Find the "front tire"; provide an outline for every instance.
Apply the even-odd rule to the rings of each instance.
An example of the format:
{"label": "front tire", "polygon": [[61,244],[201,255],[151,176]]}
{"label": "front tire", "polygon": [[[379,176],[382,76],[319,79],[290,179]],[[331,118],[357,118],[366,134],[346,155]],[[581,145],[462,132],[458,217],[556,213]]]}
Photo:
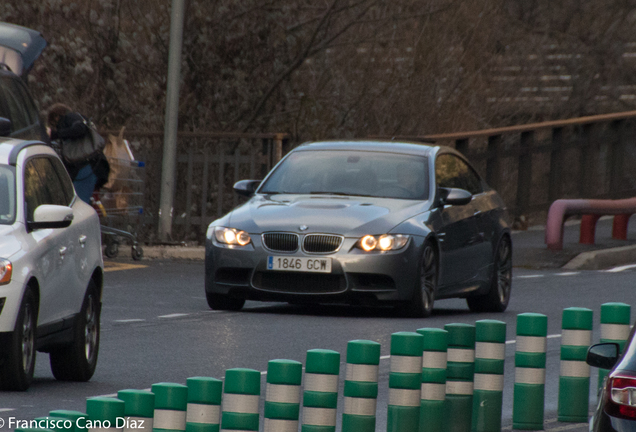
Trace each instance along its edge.
{"label": "front tire", "polygon": [[468,297],[467,301],[469,308],[472,312],[504,312],[508,305],[510,298],[512,279],[512,246],[509,236],[503,236],[498,245],[493,264],[493,270],[490,283],[490,289],[487,294],[479,296]]}
{"label": "front tire", "polygon": [[0,390],[6,390],[23,391],[27,390],[33,379],[36,354],[35,343],[37,322],[38,306],[35,295],[31,289],[27,288],[21,303],[15,328],[10,337],[10,342],[8,347],[8,352],[0,369]]}
{"label": "front tire", "polygon": [[206,292],[206,296],[207,302],[210,308],[214,310],[220,310],[239,311],[244,306],[245,300],[236,298],[230,297],[226,295],[214,293],[210,293]]}
{"label": "front tire", "polygon": [[433,244],[427,241],[425,245],[419,265],[419,277],[413,299],[406,307],[406,312],[409,316],[418,317],[426,317],[430,316],[433,310],[438,278],[438,260],[437,251]]}
{"label": "front tire", "polygon": [[90,281],[74,331],[74,341],[69,345],[50,351],[50,364],[53,375],[57,380],[83,382],[90,380],[96,368],[99,350],[100,332],[100,318],[101,306],[97,287],[93,281]]}

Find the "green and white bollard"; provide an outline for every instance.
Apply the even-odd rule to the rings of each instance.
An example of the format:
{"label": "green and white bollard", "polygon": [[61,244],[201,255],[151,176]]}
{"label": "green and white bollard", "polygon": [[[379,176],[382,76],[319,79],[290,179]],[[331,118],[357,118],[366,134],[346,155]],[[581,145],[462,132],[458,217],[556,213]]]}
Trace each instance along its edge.
{"label": "green and white bollard", "polygon": [[298,428],[300,411],[300,387],[302,380],[302,363],[291,360],[277,359],[268,362],[267,383],[264,410],[264,432],[297,432]]}
{"label": "green and white bollard", "polygon": [[[87,418],[87,414],[82,412],[71,410],[54,410],[49,412],[49,416],[52,417],[60,418],[68,420],[72,423],[72,428],[67,430],[69,430],[78,432],[82,430],[77,426],[78,420],[83,422]],[[68,426],[65,422],[65,427]]]}
{"label": "green and white bollard", "polygon": [[344,407],[342,419],[342,432],[375,432],[378,388],[378,376],[380,356],[380,344],[376,342],[363,340],[356,340],[348,342],[346,372],[344,388]]}
{"label": "green and white bollard", "polygon": [[186,384],[188,388],[188,400],[186,414],[186,432],[219,432],[221,420],[222,381],[211,377],[191,377],[186,380]]}
{"label": "green and white bollard", "polygon": [[335,432],[337,419],[338,388],[340,367],[340,353],[331,350],[316,349],[307,351],[305,368],[302,423],[301,432]]}
{"label": "green and white bollard", "polygon": [[481,320],[476,322],[475,366],[472,423],[472,432],[501,432],[502,407],[503,401],[506,330],[506,325],[503,321],[489,320]]}
{"label": "green and white bollard", "polygon": [[89,432],[96,432],[119,431],[123,430],[124,423],[125,403],[121,399],[106,397],[96,397],[87,399],[86,404],[87,419],[86,430]]}
{"label": "green and white bollard", "polygon": [[226,370],[222,407],[221,430],[259,431],[259,407],[261,376],[260,372],[252,369],[236,368]]}
{"label": "green and white bollard", "polygon": [[533,313],[525,313],[517,315],[517,334],[515,360],[515,378],[513,402],[513,429],[534,430],[543,430],[544,411],[546,354],[547,320],[545,315]]}
{"label": "green and white bollard", "polygon": [[[620,351],[622,353],[625,343],[628,338],[630,332],[631,314],[631,309],[630,305],[623,303],[606,303],[601,306],[601,315],[600,319],[601,325],[601,334],[600,343],[619,343]],[[601,388],[605,377],[609,371],[604,369],[599,369],[598,374],[598,388]]]}
{"label": "green and white bollard", "polygon": [[155,406],[153,422],[153,431],[184,431],[186,426],[186,415],[188,395],[188,389],[185,385],[174,383],[159,383],[151,385],[151,390],[155,395]]}
{"label": "green and white bollard", "polygon": [[445,325],[444,329],[448,332],[447,368],[446,387],[446,409],[447,423],[446,430],[450,432],[469,432],[471,428],[473,399],[473,389],[475,349],[475,326],[467,324],[454,323]]}
{"label": "green and white bollard", "polygon": [[122,432],[136,432],[152,431],[153,427],[153,421],[155,401],[155,395],[150,391],[128,389],[117,392],[117,398],[125,402],[125,413],[126,423]]}
{"label": "green and white bollard", "polygon": [[446,424],[446,393],[447,339],[448,331],[435,328],[423,328],[416,331],[423,336],[423,350],[422,357],[420,413],[419,432],[442,432]]}
{"label": "green and white bollard", "polygon": [[590,367],[586,362],[587,351],[591,343],[593,323],[593,311],[585,308],[568,308],[563,310],[562,321],[562,332],[560,356],[560,369],[558,407],[558,421],[565,422],[588,422],[590,379]]}
{"label": "green and white bollard", "polygon": [[419,432],[419,425],[421,394],[422,359],[423,343],[423,335],[412,332],[398,332],[391,335],[391,358],[389,378],[389,392],[387,426],[387,432]]}

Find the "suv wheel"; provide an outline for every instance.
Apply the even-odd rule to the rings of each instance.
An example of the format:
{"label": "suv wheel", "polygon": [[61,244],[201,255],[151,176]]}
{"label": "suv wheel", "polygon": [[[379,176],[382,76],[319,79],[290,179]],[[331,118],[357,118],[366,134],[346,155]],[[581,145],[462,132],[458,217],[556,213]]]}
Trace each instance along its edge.
{"label": "suv wheel", "polygon": [[52,372],[56,379],[66,381],[88,381],[94,373],[97,363],[100,335],[100,303],[98,289],[92,280],[88,287],[81,310],[76,323],[73,342],[69,345],[50,351],[50,363]]}
{"label": "suv wheel", "polygon": [[29,388],[33,378],[36,355],[35,345],[38,307],[33,291],[28,287],[23,297],[15,327],[10,339],[8,352],[0,369],[0,389],[5,390],[12,390],[23,391]]}

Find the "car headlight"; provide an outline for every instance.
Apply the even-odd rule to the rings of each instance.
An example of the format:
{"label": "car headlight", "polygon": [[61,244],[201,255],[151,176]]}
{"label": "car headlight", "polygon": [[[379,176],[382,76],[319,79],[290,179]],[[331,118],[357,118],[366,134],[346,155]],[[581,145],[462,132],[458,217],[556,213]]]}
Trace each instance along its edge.
{"label": "car headlight", "polygon": [[361,249],[367,252],[374,251],[385,251],[398,250],[404,247],[408,243],[409,236],[400,234],[394,235],[386,234],[377,236],[369,235],[364,236],[358,241],[357,246]]}
{"label": "car headlight", "polygon": [[8,284],[11,280],[12,274],[12,263],[8,260],[0,258],[0,285]]}
{"label": "car headlight", "polygon": [[239,230],[233,228],[219,227],[213,227],[213,234],[216,241],[223,244],[243,246],[247,245],[251,242],[251,238],[249,234],[245,231]]}

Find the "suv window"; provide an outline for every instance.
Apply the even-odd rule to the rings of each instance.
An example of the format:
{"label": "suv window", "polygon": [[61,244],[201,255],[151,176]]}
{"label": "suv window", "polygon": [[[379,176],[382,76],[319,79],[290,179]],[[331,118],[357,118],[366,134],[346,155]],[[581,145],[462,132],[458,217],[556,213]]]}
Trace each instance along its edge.
{"label": "suv window", "polygon": [[44,204],[63,205],[68,205],[65,189],[53,165],[51,158],[45,157],[35,157],[26,162],[24,176],[24,192],[26,209],[27,221],[33,220],[33,214],[35,209],[39,206]]}
{"label": "suv window", "polygon": [[469,165],[459,158],[451,154],[443,154],[438,157],[435,164],[437,186],[441,187],[450,188],[460,188],[466,190],[474,195],[483,192],[481,181],[479,177]]}

